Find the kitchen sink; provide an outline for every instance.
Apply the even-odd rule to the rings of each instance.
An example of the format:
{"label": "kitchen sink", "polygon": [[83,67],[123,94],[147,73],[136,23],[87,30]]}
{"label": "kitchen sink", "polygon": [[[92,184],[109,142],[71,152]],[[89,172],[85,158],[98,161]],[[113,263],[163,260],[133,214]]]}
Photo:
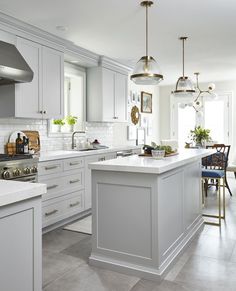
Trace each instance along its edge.
{"label": "kitchen sink", "polygon": [[86,148],[82,149],[78,149],[77,151],[88,151],[99,150],[96,148]]}

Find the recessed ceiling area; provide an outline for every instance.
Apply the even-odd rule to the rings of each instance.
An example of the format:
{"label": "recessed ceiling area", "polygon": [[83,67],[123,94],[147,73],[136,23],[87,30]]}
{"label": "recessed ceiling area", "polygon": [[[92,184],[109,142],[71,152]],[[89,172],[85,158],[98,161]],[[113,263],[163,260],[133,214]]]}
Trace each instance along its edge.
{"label": "recessed ceiling area", "polygon": [[[181,74],[182,66],[181,44],[177,37],[182,36],[190,37],[186,43],[186,74],[193,79],[196,71],[201,73],[200,82],[205,81],[234,80],[236,76],[236,0],[200,0],[196,1],[190,0],[154,0],[154,4],[149,11],[149,51],[160,66],[165,79],[160,85],[174,84]],[[58,0],[42,1],[30,0],[0,0],[1,12],[16,18],[73,42],[78,45],[99,54],[108,56],[126,64],[135,64],[141,56],[145,55],[145,9],[141,7],[138,0],[121,1],[113,0],[74,0],[66,1]]]}

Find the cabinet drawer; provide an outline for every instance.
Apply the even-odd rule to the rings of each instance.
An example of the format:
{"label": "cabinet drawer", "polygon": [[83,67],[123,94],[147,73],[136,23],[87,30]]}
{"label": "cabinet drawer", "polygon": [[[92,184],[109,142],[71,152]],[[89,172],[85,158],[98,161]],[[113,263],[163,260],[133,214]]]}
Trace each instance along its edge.
{"label": "cabinet drawer", "polygon": [[83,199],[84,191],[79,191],[79,190],[63,196],[53,200],[46,201],[42,204],[44,205],[42,210],[43,222],[43,227],[45,227],[58,222],[71,216],[81,212],[84,210],[83,203]]}
{"label": "cabinet drawer", "polygon": [[47,185],[47,193],[43,194],[42,198],[43,200],[43,201],[57,197],[61,195],[62,195],[62,191],[64,190],[64,182],[62,177],[56,177],[58,178],[48,179],[40,179],[40,183],[43,183]]}
{"label": "cabinet drawer", "polygon": [[70,191],[70,189],[75,189],[73,188],[79,189],[83,189],[84,187],[84,170],[77,170],[76,173],[72,174],[69,175],[64,177],[64,183],[65,189],[66,191]]}
{"label": "cabinet drawer", "polygon": [[61,219],[59,219],[63,214],[63,209],[65,208],[63,200],[44,207],[43,206],[42,211],[43,227],[44,227],[51,224],[55,223]]}
{"label": "cabinet drawer", "polygon": [[55,161],[45,162],[39,163],[38,172],[39,176],[51,174],[60,173],[63,171],[63,164],[61,160],[59,161]]}
{"label": "cabinet drawer", "polygon": [[82,195],[83,191],[78,191],[74,193],[71,193],[70,196],[72,197],[65,201],[66,202],[65,209],[66,212],[77,212],[83,209],[82,200]]}
{"label": "cabinet drawer", "polygon": [[65,171],[70,170],[81,168],[85,167],[84,166],[84,159],[82,158],[70,158],[72,159],[68,159],[64,160],[64,169]]}

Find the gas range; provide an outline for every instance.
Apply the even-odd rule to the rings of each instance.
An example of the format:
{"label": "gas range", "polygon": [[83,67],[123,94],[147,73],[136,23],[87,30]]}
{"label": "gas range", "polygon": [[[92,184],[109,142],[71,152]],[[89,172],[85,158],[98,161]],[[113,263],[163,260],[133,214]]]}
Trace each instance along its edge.
{"label": "gas range", "polygon": [[9,180],[21,181],[32,182],[37,182],[38,162],[38,158],[34,157],[31,155],[17,155],[11,156],[4,154],[0,154],[0,179]]}

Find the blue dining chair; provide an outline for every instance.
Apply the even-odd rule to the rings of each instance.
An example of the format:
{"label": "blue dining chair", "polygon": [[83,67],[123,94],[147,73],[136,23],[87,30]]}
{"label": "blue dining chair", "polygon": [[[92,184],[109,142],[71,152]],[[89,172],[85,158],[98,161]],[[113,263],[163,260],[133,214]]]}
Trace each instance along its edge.
{"label": "blue dining chair", "polygon": [[[218,209],[218,215],[207,214],[203,214],[203,216],[213,218],[217,218],[219,223],[211,222],[204,222],[207,224],[221,226],[221,219],[225,219],[225,188],[227,188],[232,197],[232,194],[227,181],[226,174],[226,169],[227,169],[229,153],[230,149],[230,145],[216,144],[212,146],[207,146],[206,148],[214,149],[216,152],[209,156],[202,159],[202,167],[203,165],[202,174],[202,180],[203,202],[204,205],[205,197],[203,196],[207,196],[207,191],[210,186],[215,186],[217,191]],[[223,199],[221,199],[221,188],[223,188]],[[223,204],[223,216],[222,213],[222,202]]]}

